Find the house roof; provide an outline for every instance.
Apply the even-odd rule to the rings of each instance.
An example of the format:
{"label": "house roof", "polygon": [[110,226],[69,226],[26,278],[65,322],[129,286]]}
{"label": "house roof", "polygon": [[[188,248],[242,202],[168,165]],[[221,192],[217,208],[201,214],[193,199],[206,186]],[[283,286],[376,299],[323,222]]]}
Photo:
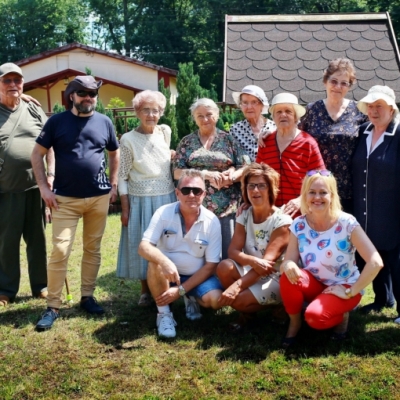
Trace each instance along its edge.
{"label": "house roof", "polygon": [[233,104],[232,92],[239,91],[245,86],[251,84],[257,85],[264,89],[269,100],[275,95],[282,92],[294,93],[303,105],[326,97],[325,88],[322,81],[323,73],[330,60],[340,57],[346,57],[352,61],[356,69],[357,82],[349,91],[347,97],[358,100],[365,96],[369,88],[375,85],[391,86],[400,102],[400,56],[390,18],[388,13],[360,13],[354,14],[267,15],[263,16],[226,16],[225,27],[225,59],[223,101],[229,104]]}
{"label": "house roof", "polygon": [[115,53],[109,52],[102,50],[89,46],[78,43],[72,43],[57,48],[46,51],[24,59],[15,62],[15,64],[19,65],[20,67],[45,58],[48,58],[61,53],[77,49],[81,49],[82,50],[90,53],[94,53],[129,62],[130,63],[144,67],[150,68],[159,71],[161,71],[173,76],[177,76],[178,71],[147,62],[142,61],[125,56]]}

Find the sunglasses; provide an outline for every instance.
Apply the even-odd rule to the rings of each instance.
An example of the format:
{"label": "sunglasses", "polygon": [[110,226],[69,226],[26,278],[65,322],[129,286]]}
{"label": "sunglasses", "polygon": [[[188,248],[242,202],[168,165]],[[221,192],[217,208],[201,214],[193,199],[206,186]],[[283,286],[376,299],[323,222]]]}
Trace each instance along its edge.
{"label": "sunglasses", "polygon": [[2,81],[4,84],[8,85],[12,83],[12,82],[17,85],[21,84],[22,82],[22,78],[3,78]]}
{"label": "sunglasses", "polygon": [[199,196],[203,194],[204,192],[204,190],[200,188],[196,187],[183,187],[177,190],[179,190],[185,196],[186,196],[190,194],[192,192],[194,196]]}
{"label": "sunglasses", "polygon": [[91,98],[95,98],[98,94],[98,92],[88,91],[80,90],[75,92],[78,96],[83,98],[87,96],[89,96]]}
{"label": "sunglasses", "polygon": [[315,175],[318,174],[322,176],[328,177],[333,175],[331,171],[327,170],[311,170],[306,173],[307,178]]}

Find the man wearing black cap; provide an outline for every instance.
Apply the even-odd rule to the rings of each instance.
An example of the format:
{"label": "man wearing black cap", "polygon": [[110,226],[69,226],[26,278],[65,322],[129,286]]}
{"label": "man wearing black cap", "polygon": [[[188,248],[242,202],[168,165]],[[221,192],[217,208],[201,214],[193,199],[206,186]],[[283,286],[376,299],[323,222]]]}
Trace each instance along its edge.
{"label": "man wearing black cap", "polygon": [[[118,143],[112,123],[108,117],[95,112],[98,90],[102,83],[91,76],[78,76],[66,87],[65,96],[72,109],[55,115],[48,120],[36,142],[32,155],[32,164],[42,197],[52,211],[53,233],[53,250],[47,267],[48,285],[47,309],[36,326],[38,330],[50,329],[59,315],[59,308],[62,302],[61,295],[67,271],[68,258],[70,254],[78,221],[82,216],[83,222],[83,254],[81,266],[81,308],[91,314],[101,314],[105,311],[100,307],[93,296],[97,276],[101,261],[100,247],[108,213],[109,203],[115,201],[117,196],[117,178],[119,159]],[[43,157],[52,146],[55,154],[55,178],[52,192],[47,185]],[[106,175],[106,165],[104,150],[108,150],[110,181]]]}
{"label": "man wearing black cap", "polygon": [[[5,306],[14,300],[19,289],[20,281],[20,246],[21,238],[25,240],[28,265],[28,270],[32,296],[45,299],[47,295],[47,281],[46,268],[47,262],[45,232],[45,206],[33,174],[30,158],[36,139],[39,135],[47,118],[43,110],[32,103],[26,104],[23,100],[23,74],[21,68],[12,63],[6,63],[0,66],[0,210],[1,214],[0,221],[0,308]],[[47,168],[54,171],[52,151],[48,151]],[[47,183],[51,184],[51,177]]]}

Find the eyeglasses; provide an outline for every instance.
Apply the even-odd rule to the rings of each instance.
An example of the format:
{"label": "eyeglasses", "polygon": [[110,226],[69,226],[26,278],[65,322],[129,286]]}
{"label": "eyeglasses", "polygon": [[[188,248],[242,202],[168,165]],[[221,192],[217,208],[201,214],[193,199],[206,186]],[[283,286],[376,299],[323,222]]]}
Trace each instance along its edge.
{"label": "eyeglasses", "polygon": [[190,194],[192,192],[194,196],[199,196],[203,194],[204,192],[204,190],[200,188],[196,187],[183,187],[177,190],[179,190],[185,196],[186,196]]}
{"label": "eyeglasses", "polygon": [[268,187],[269,186],[265,183],[261,183],[257,184],[249,183],[251,184],[247,184],[247,189],[251,191],[255,190],[257,187],[259,191],[263,191],[267,189]]}
{"label": "eyeglasses", "polygon": [[143,112],[146,115],[159,115],[161,110],[157,109],[144,108],[139,111]]}
{"label": "eyeglasses", "polygon": [[2,82],[7,85],[11,84],[13,81],[15,85],[18,85],[22,83],[22,78],[4,78],[0,80],[2,81]]}
{"label": "eyeglasses", "polygon": [[337,81],[339,80],[332,78],[334,79],[329,79],[328,82],[333,86],[338,86],[338,85],[343,88],[347,88],[351,86],[351,83],[346,81]]}
{"label": "eyeglasses", "polygon": [[205,119],[209,120],[213,118],[214,116],[214,114],[212,113],[207,113],[206,115],[202,115],[202,114],[195,115],[195,118],[201,120],[205,120]]}
{"label": "eyeglasses", "polygon": [[306,173],[307,178],[315,175],[318,174],[322,176],[328,177],[333,175],[331,171],[327,170],[311,170]]}
{"label": "eyeglasses", "polygon": [[83,98],[87,96],[89,96],[91,98],[95,98],[98,94],[98,92],[96,92],[80,90],[75,92],[78,96]]}
{"label": "eyeglasses", "polygon": [[248,102],[240,102],[240,106],[244,108],[257,106],[257,105],[261,103],[260,101],[252,101]]}

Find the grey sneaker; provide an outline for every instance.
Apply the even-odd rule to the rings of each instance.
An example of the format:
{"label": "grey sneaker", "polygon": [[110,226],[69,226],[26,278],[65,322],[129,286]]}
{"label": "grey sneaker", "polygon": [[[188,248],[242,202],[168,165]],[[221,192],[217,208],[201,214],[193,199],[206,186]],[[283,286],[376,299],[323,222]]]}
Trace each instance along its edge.
{"label": "grey sneaker", "polygon": [[170,313],[158,313],[157,316],[157,320],[156,322],[158,330],[158,333],[160,337],[169,338],[173,338],[176,336],[176,332],[175,327],[177,324],[174,319],[173,316],[172,312],[168,312]]}
{"label": "grey sneaker", "polygon": [[202,315],[200,311],[200,307],[195,298],[196,297],[190,296],[186,296],[185,294],[184,299],[186,311],[186,316],[188,319],[193,321],[202,318]]}

